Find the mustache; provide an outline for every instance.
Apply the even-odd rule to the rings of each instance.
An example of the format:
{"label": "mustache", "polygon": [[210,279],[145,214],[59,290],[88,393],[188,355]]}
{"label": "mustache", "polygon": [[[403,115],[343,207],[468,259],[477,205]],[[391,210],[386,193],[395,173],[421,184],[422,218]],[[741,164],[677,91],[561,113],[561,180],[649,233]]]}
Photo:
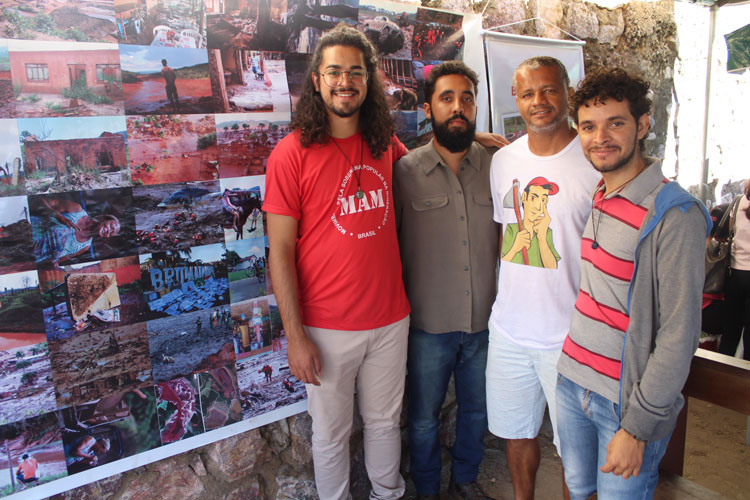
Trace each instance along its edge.
{"label": "mustache", "polygon": [[464,121],[467,125],[470,125],[469,119],[462,114],[460,113],[454,115],[447,119],[445,123],[448,123],[456,119],[460,119]]}

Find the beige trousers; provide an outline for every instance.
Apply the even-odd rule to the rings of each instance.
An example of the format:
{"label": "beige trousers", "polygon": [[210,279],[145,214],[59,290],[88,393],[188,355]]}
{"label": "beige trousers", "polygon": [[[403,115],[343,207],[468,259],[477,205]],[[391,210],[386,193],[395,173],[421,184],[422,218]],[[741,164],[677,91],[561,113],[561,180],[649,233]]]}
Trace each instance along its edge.
{"label": "beige trousers", "polygon": [[404,392],[409,316],[395,323],[374,330],[358,331],[344,331],[305,327],[306,333],[319,350],[322,367],[319,387],[307,383],[308,411],[312,418],[312,447],[316,485],[320,500],[345,500],[349,499],[349,439],[352,427],[355,388],[364,425],[365,464],[372,487],[369,500],[396,500],[404,494],[405,483],[399,472],[401,445],[399,422]]}

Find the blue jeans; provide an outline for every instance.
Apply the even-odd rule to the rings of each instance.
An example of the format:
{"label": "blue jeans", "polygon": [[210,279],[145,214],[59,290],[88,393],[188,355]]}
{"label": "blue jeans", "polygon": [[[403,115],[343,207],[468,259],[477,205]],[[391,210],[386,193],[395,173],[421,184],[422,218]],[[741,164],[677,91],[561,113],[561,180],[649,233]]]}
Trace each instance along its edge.
{"label": "blue jeans", "polygon": [[620,427],[618,414],[619,405],[590,390],[584,388],[559,374],[556,391],[558,428],[561,447],[561,456],[567,485],[570,491],[571,500],[584,500],[597,491],[599,500],[644,500],[651,499],[658,482],[658,466],[665,452],[671,434],[663,439],[646,443],[642,465],[638,476],[625,479],[612,473],[603,473],[599,470],[606,462],[607,446]]}
{"label": "blue jeans", "polygon": [[409,407],[408,411],[411,475],[419,494],[439,493],[441,475],[440,414],[450,379],[454,375],[457,405],[456,430],[456,439],[451,451],[453,480],[458,483],[474,481],[478,474],[478,468],[483,456],[483,442],[487,427],[485,376],[488,344],[488,330],[470,334],[461,331],[438,334],[432,334],[416,329],[410,329],[408,345],[407,372]]}

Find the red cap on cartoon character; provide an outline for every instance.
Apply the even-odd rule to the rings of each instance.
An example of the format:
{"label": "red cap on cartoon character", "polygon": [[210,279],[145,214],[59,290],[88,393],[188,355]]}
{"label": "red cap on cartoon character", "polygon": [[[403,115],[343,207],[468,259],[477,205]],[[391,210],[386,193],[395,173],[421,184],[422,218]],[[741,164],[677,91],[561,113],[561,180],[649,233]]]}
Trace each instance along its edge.
{"label": "red cap on cartoon character", "polygon": [[527,185],[525,189],[527,189],[531,186],[549,186],[549,195],[555,195],[559,191],[559,187],[556,183],[549,181],[544,177],[539,176],[532,179]]}

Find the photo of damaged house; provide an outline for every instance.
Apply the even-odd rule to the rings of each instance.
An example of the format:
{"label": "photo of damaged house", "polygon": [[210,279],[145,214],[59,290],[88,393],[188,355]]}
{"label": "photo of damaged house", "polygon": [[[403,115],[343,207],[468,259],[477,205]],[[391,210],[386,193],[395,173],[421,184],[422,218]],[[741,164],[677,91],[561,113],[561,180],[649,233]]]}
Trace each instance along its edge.
{"label": "photo of damaged house", "polygon": [[16,119],[0,119],[0,197],[26,195],[26,177],[22,159],[21,145],[19,142],[19,137]]}
{"label": "photo of damaged house", "polygon": [[219,175],[215,122],[214,115],[173,115],[159,114],[161,115],[127,116],[127,129],[130,165],[133,184],[161,184],[165,183],[217,179]]}
{"label": "photo of damaged house", "polygon": [[245,177],[237,177],[221,180],[223,219],[222,224],[225,234],[225,241],[229,242],[249,238],[263,237],[265,231],[264,214],[262,209],[265,187],[265,176],[247,176]]}
{"label": "photo of damaged house", "polygon": [[0,275],[36,269],[27,200],[27,196],[16,196],[0,198]]}
{"label": "photo of damaged house", "polygon": [[255,115],[237,114],[219,115],[216,126],[220,177],[223,179],[233,177],[260,175],[265,175],[268,156],[279,141],[289,133],[289,113],[263,113]]}
{"label": "photo of damaged house", "polygon": [[231,220],[223,216],[222,199],[219,181],[196,182],[134,187],[134,200],[136,224],[136,240],[141,253],[163,252],[169,250],[185,250],[201,245],[207,245],[224,242],[224,226],[231,228]]}
{"label": "photo of damaged house", "polygon": [[16,98],[15,107],[15,117],[23,117],[118,115],[123,114],[122,80],[117,46],[112,44],[9,40],[8,47],[13,87]]}
{"label": "photo of damaged house", "polygon": [[429,9],[419,8],[417,12],[412,43],[412,58],[419,60],[437,60],[441,61],[462,59],[464,39],[464,34],[462,30],[463,16],[459,14]]}
{"label": "photo of damaged house", "polygon": [[260,237],[226,242],[226,258],[229,271],[228,275],[229,279],[231,302],[236,303],[270,294],[270,281],[267,271],[267,264],[268,250],[266,237]]}
{"label": "photo of damaged house", "polygon": [[38,268],[57,267],[69,264],[95,261],[138,254],[137,248],[133,210],[132,188],[103,189],[28,196],[35,256]]}
{"label": "photo of damaged house", "polygon": [[363,32],[375,46],[382,57],[398,59],[410,59],[414,24],[418,6],[384,0],[360,0],[359,5],[357,29]]}
{"label": "photo of damaged house", "polygon": [[2,7],[4,22],[0,24],[0,37],[20,39],[41,39],[55,41],[95,42],[110,43],[116,42],[115,29],[114,0],[3,0]]}
{"label": "photo of damaged house", "polygon": [[200,391],[201,403],[204,421],[204,427],[206,431],[220,428],[241,421],[243,417],[235,364],[231,363],[199,374]]}
{"label": "photo of damaged house", "polygon": [[0,118],[8,118],[15,117],[15,95],[13,90],[13,86],[10,69],[10,62],[8,54],[7,40],[0,40]]}
{"label": "photo of damaged house", "polygon": [[132,256],[89,263],[68,265],[63,268],[43,269],[39,271],[45,327],[49,338],[56,338],[74,332],[95,331],[110,327],[127,325],[145,321],[145,306],[140,288],[140,267],[138,257]]}
{"label": "photo of damaged house", "polygon": [[[227,275],[227,252],[220,243],[171,251],[140,255],[141,275],[141,285],[147,307],[147,315],[150,319],[179,316],[188,312],[204,310],[230,303]],[[204,323],[205,317],[193,318],[193,323]]]}
{"label": "photo of damaged house", "polygon": [[[0,426],[0,468],[3,472],[0,476],[0,496],[5,496],[31,488],[67,476],[65,457],[62,439],[62,432],[55,412],[50,412],[27,419]],[[29,478],[27,474],[18,475],[19,469],[31,472],[36,468],[34,476]]]}
{"label": "photo of damaged house", "polygon": [[156,411],[156,399],[154,387],[147,387],[112,395],[59,410],[57,416],[62,428],[62,437],[68,474],[73,474],[159,447],[161,442]]}
{"label": "photo of damaged house", "polygon": [[203,417],[199,393],[199,379],[197,373],[183,377],[180,377],[172,380],[158,383],[155,387],[157,398],[157,411],[162,444],[167,444],[194,436],[204,432]]}
{"label": "photo of damaged house", "polygon": [[108,116],[104,117],[65,118],[37,118],[17,120],[20,132],[19,137],[24,153],[24,163],[27,174],[26,189],[29,194],[52,193],[80,190],[101,189],[131,186],[131,174],[127,164],[125,116]]}
{"label": "photo of damaged house", "polygon": [[117,26],[117,36],[121,44],[149,45],[164,47],[205,48],[206,44],[205,15],[203,0],[115,0],[114,8]]}
{"label": "photo of damaged house", "polygon": [[213,113],[214,109],[209,76],[208,54],[205,49],[170,48],[164,47],[119,45],[126,114],[155,114],[178,113],[190,114]]}
{"label": "photo of damaged house", "polygon": [[0,276],[0,424],[11,422],[50,411],[56,408],[47,340],[39,312],[41,302],[36,271],[24,272]]}

